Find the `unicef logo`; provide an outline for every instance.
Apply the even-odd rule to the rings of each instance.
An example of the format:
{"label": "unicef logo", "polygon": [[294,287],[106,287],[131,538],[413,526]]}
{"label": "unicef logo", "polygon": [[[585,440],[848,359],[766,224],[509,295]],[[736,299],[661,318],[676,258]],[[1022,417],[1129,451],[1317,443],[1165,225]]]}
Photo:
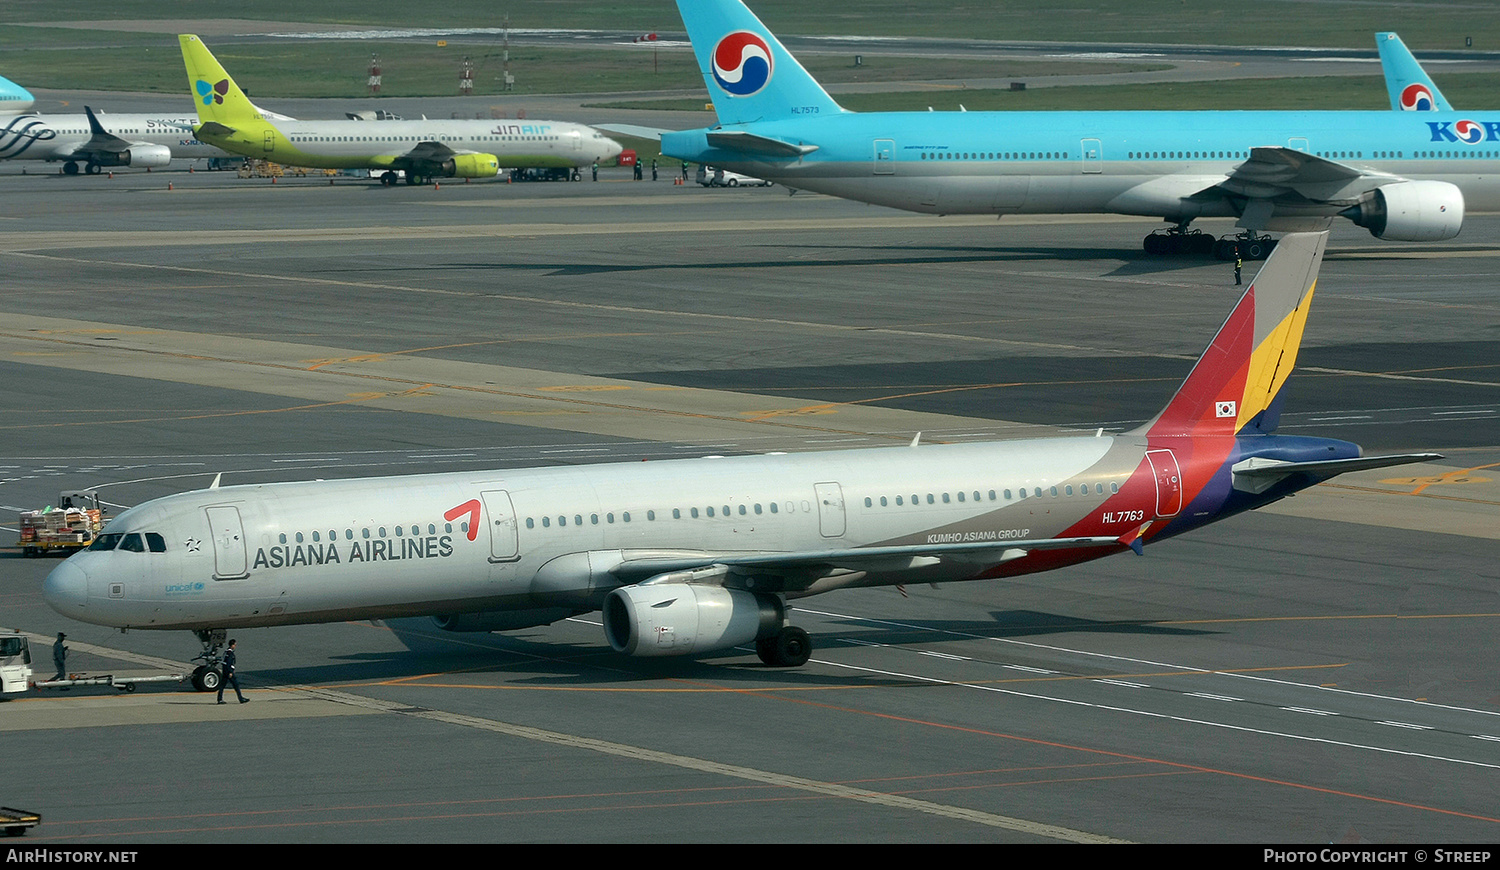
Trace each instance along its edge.
{"label": "unicef logo", "polygon": [[762,90],[771,79],[773,71],[773,57],[770,47],[764,39],[756,34],[744,31],[736,31],[720,39],[713,52],[712,70],[715,81],[725,92],[738,97],[750,96]]}

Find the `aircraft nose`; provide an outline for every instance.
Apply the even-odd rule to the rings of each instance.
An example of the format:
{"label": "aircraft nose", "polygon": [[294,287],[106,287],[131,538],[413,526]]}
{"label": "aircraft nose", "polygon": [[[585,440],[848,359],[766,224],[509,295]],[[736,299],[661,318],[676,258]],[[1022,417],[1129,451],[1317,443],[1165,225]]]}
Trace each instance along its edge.
{"label": "aircraft nose", "polygon": [[45,578],[43,590],[44,599],[55,610],[64,615],[76,618],[87,603],[88,575],[70,559],[57,567]]}

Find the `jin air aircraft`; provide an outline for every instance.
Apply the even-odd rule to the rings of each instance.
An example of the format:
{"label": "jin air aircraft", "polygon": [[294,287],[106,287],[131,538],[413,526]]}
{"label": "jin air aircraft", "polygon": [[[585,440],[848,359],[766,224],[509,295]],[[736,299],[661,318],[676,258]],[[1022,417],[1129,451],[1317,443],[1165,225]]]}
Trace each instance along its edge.
{"label": "jin air aircraft", "polygon": [[[659,133],[664,154],[774,181],[785,186],[918,212],[937,214],[1083,213],[1158,216],[1174,225],[1147,236],[1143,245],[1151,253],[1209,252],[1230,258],[1236,245],[1250,258],[1263,257],[1270,247],[1266,232],[1325,229],[1335,217],[1348,218],[1380,239],[1437,242],[1459,234],[1466,209],[1500,209],[1500,112],[1243,111],[853,112],[840,107],[740,0],[677,0],[718,117],[715,127]],[[1243,234],[1223,241],[1188,228],[1199,217],[1236,217]]]}
{"label": "jin air aircraft", "polygon": [[173,160],[230,156],[225,151],[196,139],[191,131],[196,119],[190,115],[140,114],[102,115],[85,106],[85,115],[46,115],[26,114],[0,118],[0,160],[37,160],[63,163],[63,173],[76,176],[82,168],[86,174],[98,174],[106,167],[165,167]]}
{"label": "jin air aircraft", "polygon": [[[1160,414],[1131,432],[983,443],[911,444],[881,448],[218,487],[159,498],[119,513],[94,543],[49,573],[44,599],[65,617],[125,629],[189,629],[198,633],[210,656],[230,628],[431,615],[447,631],[497,631],[545,624],[602,609],[605,638],[614,650],[632,656],[698,655],[752,643],[767,665],[800,666],[812,651],[808,632],[790,624],[790,600],[846,588],[1020,577],[1133,550],[1139,554],[1165,539],[1273,502],[1344,472],[1439,458],[1434,454],[1364,456],[1356,443],[1276,433],[1284,388],[1299,349],[1327,233],[1286,236]],[[210,668],[196,674],[199,684],[217,685]]]}
{"label": "jin air aircraft", "polygon": [[386,120],[373,123],[359,120],[275,121],[252,104],[197,35],[181,35],[179,39],[192,95],[202,122],[193,129],[199,138],[232,153],[310,168],[362,168],[380,171],[383,184],[395,184],[400,172],[411,185],[438,177],[486,178],[495,176],[502,167],[580,167],[614,159],[623,147],[588,126],[554,121],[506,120]]}

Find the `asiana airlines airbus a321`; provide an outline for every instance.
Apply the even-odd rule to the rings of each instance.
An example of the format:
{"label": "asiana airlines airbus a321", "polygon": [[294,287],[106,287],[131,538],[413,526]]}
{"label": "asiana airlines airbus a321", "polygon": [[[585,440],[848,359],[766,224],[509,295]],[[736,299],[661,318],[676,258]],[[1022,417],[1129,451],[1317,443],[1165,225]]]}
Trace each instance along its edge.
{"label": "asiana airlines airbus a321", "polygon": [[[426,615],[450,631],[500,631],[547,624],[572,615],[602,610],[605,638],[614,651],[633,656],[699,655],[751,643],[767,665],[802,666],[813,649],[807,632],[791,623],[793,600],[847,588],[1012,578],[1154,546],[1165,539],[1261,506],[1345,472],[1438,458],[1431,453],[1365,457],[1353,442],[1276,434],[1283,390],[1300,345],[1327,234],[1297,234],[1284,239],[1164,409],[1135,431],[986,443],[920,444],[884,448],[213,487],[160,498],[129,509],[113,519],[93,545],[55,568],[44,582],[46,602],[72,619],[125,629],[197,631],[211,662],[226,629]],[[200,667],[197,683],[217,686],[217,671]]]}

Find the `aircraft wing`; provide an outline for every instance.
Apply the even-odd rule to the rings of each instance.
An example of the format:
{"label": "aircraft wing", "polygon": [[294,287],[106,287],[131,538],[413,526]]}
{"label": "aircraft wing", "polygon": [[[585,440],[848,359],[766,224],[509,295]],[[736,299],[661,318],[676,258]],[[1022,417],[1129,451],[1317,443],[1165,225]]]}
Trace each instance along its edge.
{"label": "aircraft wing", "polygon": [[1236,167],[1215,189],[1251,199],[1273,199],[1291,194],[1310,201],[1336,203],[1342,200],[1351,201],[1372,188],[1403,179],[1397,176],[1357,168],[1332,160],[1282,146],[1252,147],[1250,158]]}
{"label": "aircraft wing", "polygon": [[429,140],[419,143],[399,157],[418,163],[438,163],[451,158],[457,153],[451,148],[443,143]]}
{"label": "aircraft wing", "polygon": [[119,153],[129,149],[133,143],[112,134],[105,130],[90,107],[85,106],[85,112],[88,119],[91,131],[91,139],[74,149],[74,154],[81,155],[91,153]]}
{"label": "aircraft wing", "polygon": [[756,589],[768,590],[773,580],[781,585],[777,591],[801,591],[832,571],[840,570],[890,574],[932,566],[944,562],[962,562],[973,566],[976,571],[1019,558],[1034,550],[1133,547],[1143,528],[1121,536],[1090,536],[1062,538],[945,543],[782,552],[740,553],[687,553],[624,558],[607,572],[626,583],[640,583],[665,573],[714,567],[724,569],[735,586],[734,578],[756,578]]}

